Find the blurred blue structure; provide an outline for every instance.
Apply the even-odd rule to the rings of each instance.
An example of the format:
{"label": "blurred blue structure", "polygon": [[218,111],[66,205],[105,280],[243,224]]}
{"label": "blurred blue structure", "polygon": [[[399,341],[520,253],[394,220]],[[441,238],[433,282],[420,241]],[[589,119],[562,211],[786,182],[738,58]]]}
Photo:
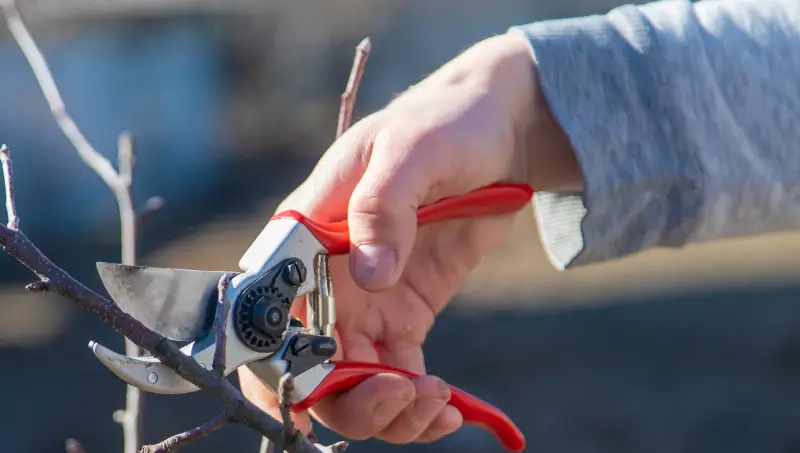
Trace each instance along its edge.
{"label": "blurred blue structure", "polygon": [[[97,24],[56,40],[41,32],[34,33],[49,64],[70,114],[96,149],[116,164],[118,134],[125,129],[133,134],[137,155],[135,195],[141,202],[152,195],[162,195],[174,206],[189,198],[201,197],[218,176],[214,168],[219,163],[220,120],[224,99],[223,49],[206,22],[197,18],[151,21],[143,25]],[[61,236],[75,232],[83,234],[110,230],[108,222],[117,222],[116,201],[101,180],[83,164],[56,124],[26,60],[14,41],[6,40],[0,48],[3,69],[0,73],[0,112],[0,141],[10,147],[14,164],[17,200],[24,228],[31,235]]]}

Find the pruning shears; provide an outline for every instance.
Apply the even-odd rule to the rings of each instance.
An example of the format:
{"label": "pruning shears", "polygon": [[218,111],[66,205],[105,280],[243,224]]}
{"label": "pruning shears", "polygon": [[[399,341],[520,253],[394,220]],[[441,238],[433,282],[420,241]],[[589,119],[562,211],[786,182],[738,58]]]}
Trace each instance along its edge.
{"label": "pruning shears", "polygon": [[[294,411],[309,408],[328,394],[347,390],[377,373],[395,373],[409,377],[417,376],[408,371],[379,364],[331,360],[338,348],[334,338],[335,300],[328,262],[329,256],[349,253],[350,247],[347,219],[331,223],[320,222],[290,209],[274,215],[239,261],[240,272],[233,273],[226,290],[230,307],[224,328],[227,334],[224,376],[245,365],[268,387],[277,394],[280,377],[290,371],[294,378],[294,389],[290,395]],[[104,286],[120,308],[152,330],[171,340],[185,344],[180,350],[210,370],[217,342],[213,327],[218,299],[218,283],[225,272],[136,266],[99,262],[97,267]],[[517,212],[531,200],[533,189],[522,184],[497,183],[457,196],[442,199],[418,208],[418,225],[464,218],[501,215]],[[119,354],[97,343],[91,343],[94,354],[110,371],[129,384],[156,394],[185,394],[199,389],[153,357],[133,357]],[[498,408],[452,385],[450,404],[460,411],[466,423],[481,426],[494,434],[507,450],[517,453],[525,448],[525,439],[518,427]],[[293,300],[306,297],[308,325],[288,314]]]}

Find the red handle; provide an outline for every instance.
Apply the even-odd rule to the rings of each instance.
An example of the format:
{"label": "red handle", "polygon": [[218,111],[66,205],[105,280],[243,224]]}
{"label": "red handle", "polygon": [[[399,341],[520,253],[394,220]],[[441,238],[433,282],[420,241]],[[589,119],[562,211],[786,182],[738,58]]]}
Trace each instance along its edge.
{"label": "red handle", "polygon": [[[492,216],[513,213],[524,207],[530,200],[533,194],[533,188],[524,184],[498,183],[477,189],[462,195],[445,198],[418,208],[418,225],[422,225],[435,222],[472,217]],[[306,226],[309,230],[331,254],[343,254],[348,253],[350,248],[349,231],[347,219],[335,222],[321,222],[313,220],[294,210],[288,210],[274,215],[271,220],[286,218],[294,219]]]}
{"label": "red handle", "polygon": [[[460,411],[466,423],[481,427],[494,434],[507,450],[517,453],[523,450],[526,444],[525,437],[511,419],[496,407],[458,388],[450,386],[451,397],[448,403]],[[340,362],[332,361],[335,367],[312,392],[307,398],[292,407],[296,410],[302,410],[307,409],[315,404],[321,399],[330,393],[349,390],[371,376],[381,373],[394,373],[413,378],[417,375],[408,371],[374,363],[346,362]]]}

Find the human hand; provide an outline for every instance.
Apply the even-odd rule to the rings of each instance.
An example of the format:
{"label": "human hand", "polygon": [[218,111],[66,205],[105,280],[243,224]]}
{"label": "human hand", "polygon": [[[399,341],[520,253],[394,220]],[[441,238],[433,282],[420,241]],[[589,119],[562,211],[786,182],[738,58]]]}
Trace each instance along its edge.
{"label": "human hand", "polygon": [[[426,375],[422,344],[436,317],[462,284],[470,272],[504,237],[513,222],[512,216],[478,218],[444,222],[417,229],[416,210],[420,206],[500,181],[532,182],[531,164],[537,168],[536,184],[552,187],[568,166],[561,157],[543,152],[566,140],[542,126],[553,122],[538,91],[528,43],[521,37],[509,33],[479,43],[394,100],[387,107],[355,124],[325,153],[307,180],[282,202],[277,211],[292,209],[324,222],[348,219],[352,246],[350,255],[331,257],[332,280],[337,298],[337,360],[374,362],[406,369],[422,376],[412,379],[385,373],[371,377],[349,391],[325,398],[310,410],[317,420],[349,439],[377,438],[392,443],[431,442],[453,432],[463,424],[461,414],[448,404],[449,387],[438,377]],[[274,395],[245,367],[238,371],[245,396],[278,417],[278,405]],[[295,421],[302,432],[308,429],[308,414],[295,414]],[[294,303],[292,314],[305,321],[305,303]],[[536,135],[538,153],[531,153],[531,135]]]}

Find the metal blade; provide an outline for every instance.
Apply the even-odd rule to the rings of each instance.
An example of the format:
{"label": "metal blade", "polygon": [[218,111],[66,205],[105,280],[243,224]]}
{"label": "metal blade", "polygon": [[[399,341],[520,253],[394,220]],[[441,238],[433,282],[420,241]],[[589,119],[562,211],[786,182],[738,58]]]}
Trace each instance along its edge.
{"label": "metal blade", "polygon": [[153,357],[133,357],[119,354],[95,342],[91,342],[89,346],[101,362],[113,373],[127,383],[148,392],[159,394],[179,394],[190,393],[200,389],[190,382],[185,380],[174,371]]}
{"label": "metal blade", "polygon": [[[113,263],[97,262],[98,272],[105,287],[109,294],[121,309],[141,322],[150,329],[172,340],[179,341],[195,341],[211,329],[217,302],[217,285],[224,272],[220,271],[206,271],[138,266],[131,266]],[[228,274],[234,276],[235,271]]]}

